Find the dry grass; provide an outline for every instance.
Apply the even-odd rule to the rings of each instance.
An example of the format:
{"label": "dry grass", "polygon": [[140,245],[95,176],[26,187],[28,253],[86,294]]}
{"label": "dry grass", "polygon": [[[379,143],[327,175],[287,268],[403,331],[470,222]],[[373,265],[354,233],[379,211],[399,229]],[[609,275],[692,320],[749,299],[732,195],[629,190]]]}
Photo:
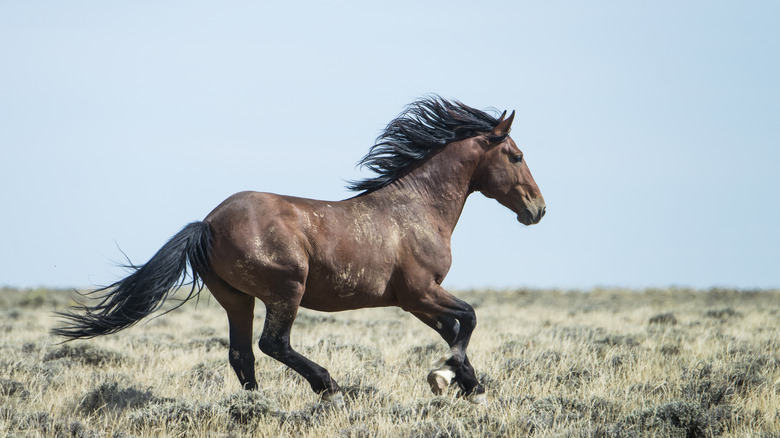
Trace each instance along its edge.
{"label": "dry grass", "polygon": [[[473,304],[480,320],[468,352],[491,401],[487,407],[473,405],[454,396],[433,397],[424,381],[431,363],[447,350],[435,333],[399,309],[372,309],[328,315],[302,310],[293,331],[293,346],[328,369],[346,391],[346,405],[341,408],[320,404],[304,380],[256,350],[259,392],[242,392],[227,362],[227,322],[223,311],[205,292],[198,306],[191,305],[113,336],[59,345],[47,332],[56,323],[51,312],[64,309],[71,301],[68,291],[21,291],[0,289],[0,434],[8,436],[81,437],[177,436],[432,437],[488,436],[581,437],[780,437],[780,291],[683,290],[679,289],[636,291],[617,290],[569,291],[467,291],[457,294]],[[258,305],[256,332],[261,326],[263,307]]]}

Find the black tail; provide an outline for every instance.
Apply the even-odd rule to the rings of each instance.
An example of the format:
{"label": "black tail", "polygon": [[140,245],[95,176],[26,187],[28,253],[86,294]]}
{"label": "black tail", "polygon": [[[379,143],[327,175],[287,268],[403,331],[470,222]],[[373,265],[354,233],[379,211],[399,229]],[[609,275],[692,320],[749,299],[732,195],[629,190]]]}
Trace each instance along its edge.
{"label": "black tail", "polygon": [[208,272],[212,238],[209,224],[205,222],[193,222],[185,227],[165,244],[144,266],[130,266],[134,271],[131,275],[109,286],[90,292],[90,295],[103,293],[100,302],[92,307],[84,305],[74,308],[79,313],[58,313],[66,321],[63,327],[53,329],[52,334],[70,339],[89,338],[116,332],[131,326],[160,308],[173,292],[187,282],[187,263],[191,267],[192,287],[187,296],[174,309],[182,305],[191,298],[198,295],[204,286],[201,279],[204,274]]}

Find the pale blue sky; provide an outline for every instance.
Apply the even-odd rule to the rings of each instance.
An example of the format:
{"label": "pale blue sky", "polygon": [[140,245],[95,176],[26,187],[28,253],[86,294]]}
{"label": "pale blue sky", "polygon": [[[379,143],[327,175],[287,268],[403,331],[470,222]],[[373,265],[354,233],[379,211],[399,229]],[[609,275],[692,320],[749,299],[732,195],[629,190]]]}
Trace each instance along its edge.
{"label": "pale blue sky", "polygon": [[780,86],[780,3],[773,1],[636,1],[374,2],[16,1],[0,1],[0,228],[0,285],[82,287],[110,282],[124,274],[111,261],[123,261],[117,245],[136,263],[143,263],[172,235],[189,222],[200,219],[231,193],[248,189],[332,200],[349,197],[344,181],[369,175],[354,167],[386,124],[412,100],[431,92],[477,107],[517,110],[513,132],[546,199],[549,213],[539,225],[523,227],[508,210],[476,193],[470,198],[453,239],[453,266],[444,284],[452,288],[517,286],[583,288],[598,286],[654,287],[683,286],[780,287]]}

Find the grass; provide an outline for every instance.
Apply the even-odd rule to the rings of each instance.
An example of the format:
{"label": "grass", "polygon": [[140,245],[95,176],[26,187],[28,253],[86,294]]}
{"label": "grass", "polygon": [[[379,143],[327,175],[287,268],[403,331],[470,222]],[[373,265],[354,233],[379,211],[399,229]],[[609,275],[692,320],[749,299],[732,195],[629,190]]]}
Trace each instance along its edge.
{"label": "grass", "polygon": [[[450,392],[438,397],[431,394],[425,379],[432,363],[448,350],[434,332],[400,309],[371,309],[331,314],[301,310],[292,333],[293,347],[327,368],[345,391],[346,404],[342,408],[320,403],[302,378],[256,350],[259,391],[243,392],[227,361],[227,320],[221,308],[205,292],[199,302],[108,337],[62,344],[47,333],[57,322],[52,314],[72,304],[69,291],[0,289],[0,436],[61,437],[238,437],[243,436],[428,437],[503,436],[567,437],[779,437],[780,428],[780,291],[689,290],[685,289],[643,290],[595,289],[587,292],[550,290],[463,291],[456,294],[474,305],[479,321],[468,353],[489,396],[489,406],[473,405]],[[255,333],[262,328],[263,308],[258,305]]]}

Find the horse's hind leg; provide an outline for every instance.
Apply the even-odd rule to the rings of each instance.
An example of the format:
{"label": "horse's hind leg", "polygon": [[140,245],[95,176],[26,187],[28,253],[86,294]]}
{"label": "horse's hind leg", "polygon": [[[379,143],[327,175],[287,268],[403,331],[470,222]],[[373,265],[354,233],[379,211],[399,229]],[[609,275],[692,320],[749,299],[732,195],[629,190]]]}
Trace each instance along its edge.
{"label": "horse's hind leg", "polygon": [[[453,318],[445,316],[436,316],[423,313],[417,313],[413,312],[413,315],[430,327],[437,331],[451,348],[459,331],[459,322]],[[485,392],[484,388],[478,381],[473,368],[470,363],[467,355],[465,355],[462,366],[454,370],[454,377],[453,381],[457,383],[463,396],[476,396]]]}
{"label": "horse's hind leg", "polygon": [[215,298],[226,311],[228,317],[230,342],[229,353],[229,362],[244,389],[253,390],[258,387],[255,375],[255,359],[252,348],[252,340],[255,297],[241,292],[219,279],[212,276],[206,279],[206,283],[210,291]]}
{"label": "horse's hind leg", "polygon": [[291,348],[290,341],[290,333],[292,325],[297,314],[298,302],[267,302],[266,307],[266,320],[259,344],[259,348],[266,354],[291,368],[305,378],[316,393],[321,394],[325,401],[338,401],[340,397],[340,387],[330,376],[326,369],[313,362]]}

